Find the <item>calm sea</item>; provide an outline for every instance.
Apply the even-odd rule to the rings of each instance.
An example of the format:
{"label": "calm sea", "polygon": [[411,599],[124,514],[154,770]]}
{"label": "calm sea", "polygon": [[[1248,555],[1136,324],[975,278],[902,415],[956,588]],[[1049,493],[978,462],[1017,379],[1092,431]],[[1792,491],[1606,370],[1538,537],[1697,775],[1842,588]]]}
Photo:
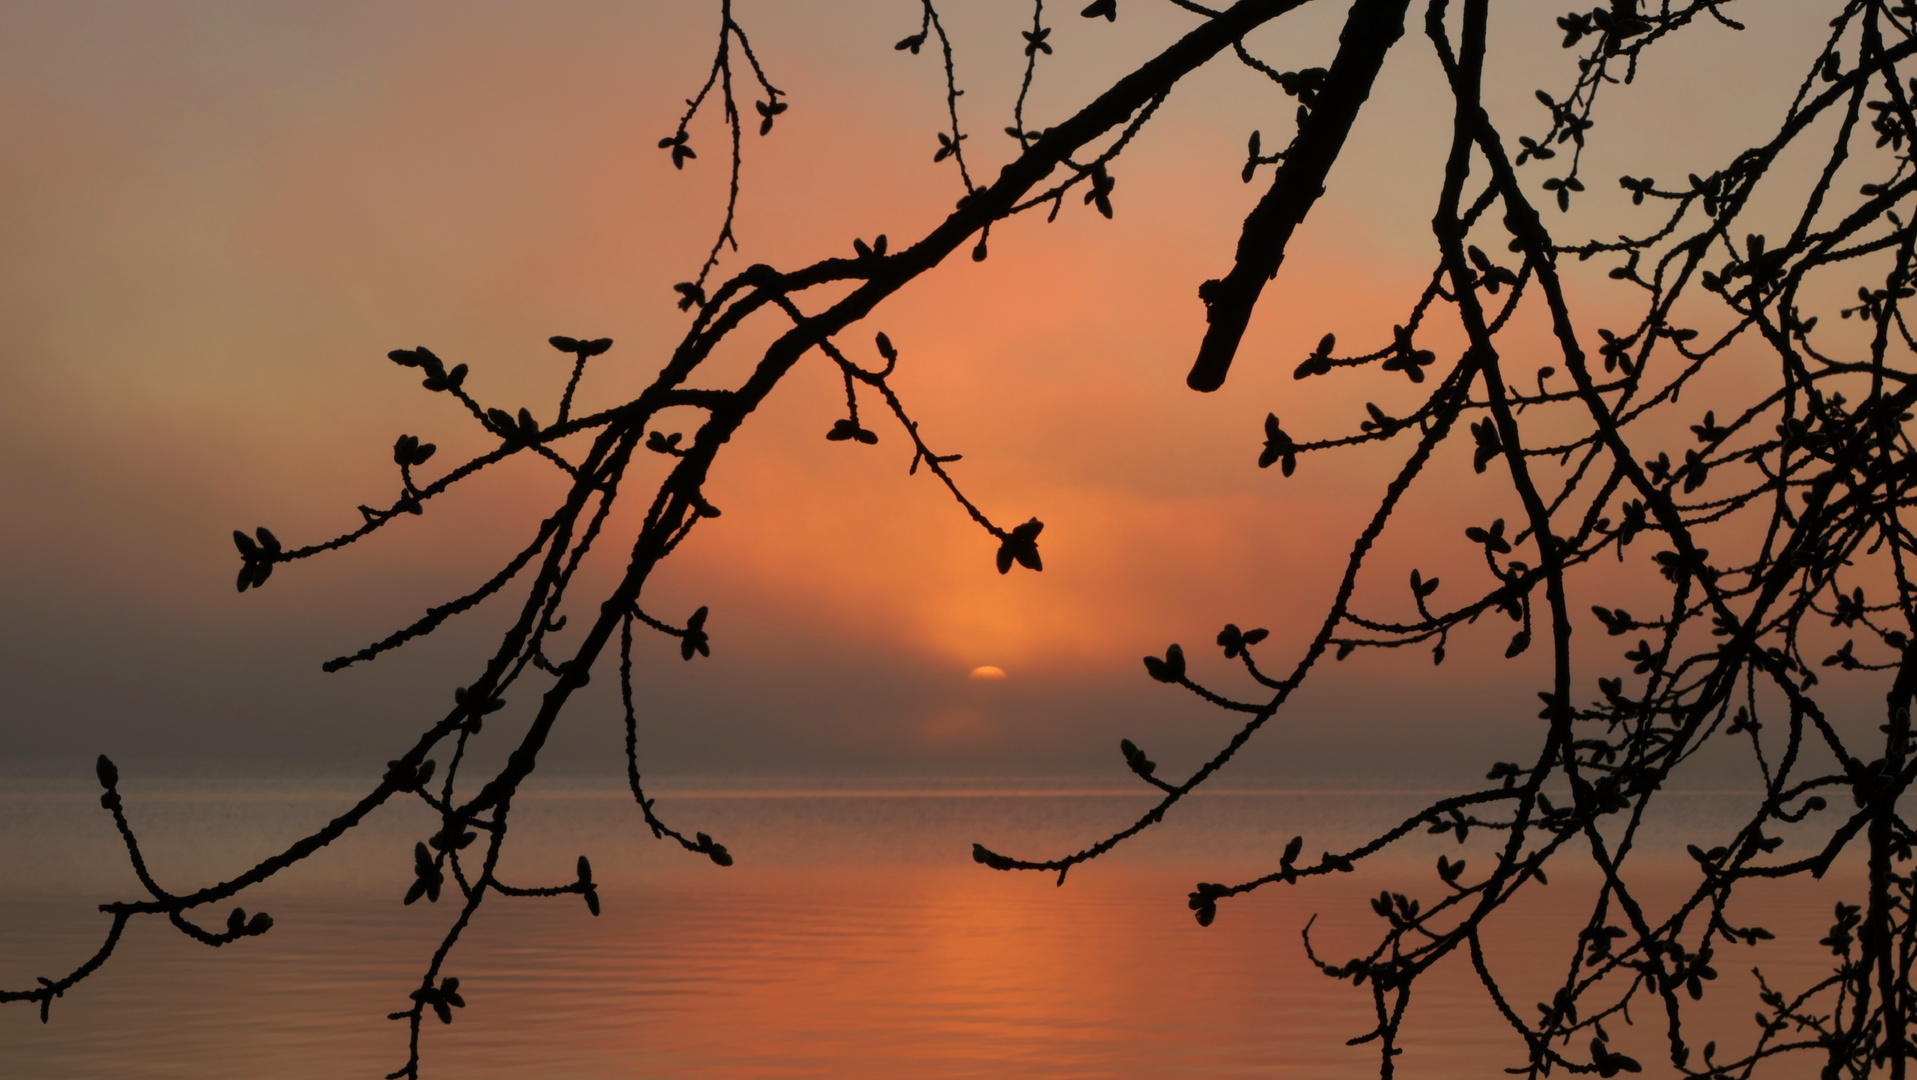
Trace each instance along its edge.
{"label": "calm sea", "polygon": [[[1339,963],[1366,950],[1382,927],[1366,901],[1384,887],[1435,900],[1437,854],[1489,864],[1487,843],[1421,837],[1373,868],[1226,901],[1214,926],[1199,928],[1184,903],[1195,881],[1239,881],[1269,870],[1292,835],[1304,834],[1307,861],[1419,806],[1418,793],[1233,791],[1197,796],[1144,838],[1054,884],[1050,875],[992,873],[969,860],[971,842],[1031,857],[1068,852],[1132,820],[1150,803],[1140,795],[1039,781],[961,784],[665,784],[658,808],[676,826],[710,832],[738,856],[726,870],[653,840],[621,792],[584,783],[522,795],[503,876],[514,885],[565,884],[579,853],[592,858],[605,912],[593,919],[578,897],[489,900],[447,965],[468,1004],[448,1027],[429,1019],[422,1048],[427,1077],[731,1078],[786,1077],[1360,1077],[1377,1073],[1375,1050],[1344,1043],[1373,1026],[1371,994],[1319,975],[1303,953],[1305,927],[1321,957]],[[238,901],[277,920],[270,934],[213,950],[154,920],[136,922],[106,968],[55,1003],[48,1026],[27,1005],[0,1006],[0,1075],[15,1077],[367,1078],[404,1063],[405,1029],[383,1017],[401,1008],[453,911],[448,903],[403,906],[413,843],[434,831],[428,812],[398,806],[316,858]],[[13,989],[66,972],[96,947],[106,922],[93,905],[140,894],[90,784],[0,781],[0,982]],[[352,797],[345,784],[313,781],[143,781],[131,775],[123,787],[160,882],[183,890],[226,876],[331,816]],[[1699,1030],[1721,1026],[1728,1047],[1754,1035],[1755,965],[1777,986],[1802,987],[1828,968],[1816,942],[1847,882],[1754,890],[1731,914],[1775,931],[1780,941],[1720,954]],[[1421,983],[1405,1029],[1402,1077],[1491,1077],[1522,1060],[1522,1046],[1466,965],[1453,961]],[[1563,978],[1594,883],[1569,865],[1494,922],[1487,954],[1515,1007],[1527,1012]],[[1669,794],[1654,843],[1727,834],[1748,796]],[[1642,879],[1653,908],[1672,903],[1696,882],[1680,843]],[[1613,1034],[1660,1076],[1656,1016]]]}

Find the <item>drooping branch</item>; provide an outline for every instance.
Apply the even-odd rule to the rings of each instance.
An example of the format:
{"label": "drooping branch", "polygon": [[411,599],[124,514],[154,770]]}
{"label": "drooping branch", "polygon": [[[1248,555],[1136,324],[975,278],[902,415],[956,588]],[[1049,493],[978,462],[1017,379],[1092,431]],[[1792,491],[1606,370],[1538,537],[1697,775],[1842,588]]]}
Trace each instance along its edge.
{"label": "drooping branch", "polygon": [[1208,326],[1186,384],[1205,393],[1221,387],[1265,283],[1276,275],[1291,236],[1323,192],[1327,176],[1375,82],[1388,51],[1402,35],[1409,0],[1356,0],[1348,14],[1337,52],[1313,104],[1300,122],[1298,135],[1284,155],[1270,189],[1246,219],[1233,266],[1223,278],[1205,282],[1199,294],[1205,304]]}

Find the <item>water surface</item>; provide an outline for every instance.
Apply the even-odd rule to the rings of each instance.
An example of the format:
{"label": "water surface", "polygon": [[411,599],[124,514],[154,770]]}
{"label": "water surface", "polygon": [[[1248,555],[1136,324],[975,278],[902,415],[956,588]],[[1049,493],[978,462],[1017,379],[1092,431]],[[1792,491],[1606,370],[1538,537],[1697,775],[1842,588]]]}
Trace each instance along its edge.
{"label": "water surface", "polygon": [[[678,826],[712,832],[739,857],[728,869],[654,841],[616,790],[577,783],[521,798],[505,878],[518,885],[565,884],[583,852],[603,886],[604,916],[592,918],[578,897],[489,900],[447,965],[468,1003],[449,1027],[429,1020],[423,1046],[427,1077],[1346,1077],[1376,1075],[1376,1050],[1344,1043],[1374,1026],[1370,991],[1323,977],[1304,955],[1302,931],[1332,963],[1366,951],[1382,931],[1366,900],[1385,887],[1435,900],[1437,853],[1490,863],[1488,842],[1421,837],[1374,868],[1226,901],[1214,926],[1200,929],[1183,901],[1196,880],[1241,881],[1268,871],[1292,834],[1306,835],[1306,861],[1415,810],[1422,796],[1403,792],[1238,792],[1199,796],[1146,836],[1055,884],[1051,875],[992,873],[969,860],[973,840],[1019,855],[1059,855],[1135,819],[1151,802],[1140,795],[1039,782],[956,784],[678,785],[658,806]],[[402,905],[414,843],[436,827],[423,807],[396,807],[305,865],[239,899],[277,919],[269,935],[210,950],[156,920],[136,921],[109,966],[56,1002],[46,1027],[28,1006],[0,1006],[0,1076],[329,1078],[382,1076],[405,1061],[405,1026],[391,1022],[454,913],[449,903]],[[96,946],[106,922],[93,905],[139,894],[92,788],[10,780],[0,793],[0,978],[10,987],[67,971]],[[161,883],[182,889],[222,878],[337,812],[353,793],[333,782],[129,781],[127,799]],[[1756,889],[1733,910],[1784,940],[1721,956],[1702,1020],[1741,1045],[1753,1029],[1755,963],[1778,985],[1808,984],[1828,957],[1815,944],[1840,885]],[[1522,1047],[1466,964],[1451,962],[1421,983],[1405,1033],[1401,1076],[1489,1077],[1522,1060]],[[1526,1009],[1562,980],[1594,883],[1571,866],[1496,918],[1488,958],[1515,1007]],[[1731,827],[1747,796],[1673,794],[1652,841]],[[1648,877],[1648,896],[1668,907],[1696,882],[1682,854]],[[1612,1033],[1658,1073],[1656,1019]]]}

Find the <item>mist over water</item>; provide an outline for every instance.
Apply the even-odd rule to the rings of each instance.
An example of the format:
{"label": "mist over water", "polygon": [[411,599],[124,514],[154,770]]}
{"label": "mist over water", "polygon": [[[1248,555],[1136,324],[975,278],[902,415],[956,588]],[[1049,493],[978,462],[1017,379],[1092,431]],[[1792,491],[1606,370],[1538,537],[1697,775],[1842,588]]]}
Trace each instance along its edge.
{"label": "mist over water", "polygon": [[[1054,885],[1053,875],[994,873],[970,861],[971,842],[1034,857],[1074,850],[1133,820],[1152,804],[1144,794],[1046,780],[749,784],[710,780],[664,782],[658,810],[677,827],[709,831],[739,858],[729,869],[654,841],[621,791],[589,783],[554,784],[518,799],[502,879],[520,886],[565,883],[579,853],[591,857],[606,910],[594,920],[577,897],[496,900],[482,910],[447,964],[468,1003],[447,1028],[429,1020],[422,1042],[426,1076],[493,1077],[1351,1077],[1376,1073],[1376,1047],[1344,1045],[1374,1024],[1371,990],[1323,977],[1306,958],[1301,931],[1330,964],[1367,952],[1383,928],[1366,901],[1385,888],[1436,901],[1443,888],[1432,869],[1438,853],[1488,866],[1493,835],[1469,841],[1419,835],[1360,871],[1227,900],[1209,929],[1193,921],[1184,896],[1198,880],[1236,882],[1270,871],[1291,835],[1305,835],[1305,863],[1403,819],[1426,800],[1417,792],[1242,791],[1194,796],[1159,827]],[[211,951],[156,920],[136,921],[108,967],[55,1003],[48,1026],[27,1006],[0,1009],[0,1071],[17,1076],[369,1077],[404,1062],[405,1026],[382,1018],[401,1007],[455,910],[448,899],[403,907],[412,843],[437,827],[424,807],[396,803],[318,857],[238,899],[277,920],[270,934]],[[138,894],[91,786],[12,779],[0,792],[0,966],[12,983],[66,971],[95,948],[106,924],[93,905]],[[326,820],[352,797],[344,781],[175,780],[128,786],[128,806],[161,884],[183,890],[223,878]],[[1803,988],[1828,969],[1820,937],[1836,892],[1796,882],[1786,889],[1741,891],[1731,915],[1774,931],[1779,941],[1721,953],[1697,1031],[1723,1029],[1727,1047],[1750,1041],[1758,964],[1775,987]],[[1523,1060],[1522,1046],[1460,955],[1421,986],[1404,1033],[1401,1076],[1486,1077]],[[1596,882],[1569,863],[1493,918],[1485,953],[1514,1007],[1526,1013],[1563,979]],[[1643,847],[1677,856],[1641,866],[1639,882],[1654,915],[1671,909],[1697,882],[1679,839],[1729,835],[1747,795],[1667,793]],[[1609,1025],[1615,1045],[1637,1054],[1651,1076],[1672,1072],[1657,1050],[1663,1018],[1640,1013]]]}

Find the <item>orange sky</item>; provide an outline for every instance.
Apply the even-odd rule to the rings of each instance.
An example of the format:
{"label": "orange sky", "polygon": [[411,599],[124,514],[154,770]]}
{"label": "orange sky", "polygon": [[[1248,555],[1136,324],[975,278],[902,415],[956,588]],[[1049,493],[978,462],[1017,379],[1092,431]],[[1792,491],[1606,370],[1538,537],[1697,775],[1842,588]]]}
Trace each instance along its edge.
{"label": "orange sky", "polygon": [[[723,200],[723,139],[709,117],[693,128],[700,158],[678,173],[655,145],[702,76],[716,20],[710,3],[576,4],[70,5],[0,14],[0,394],[0,595],[13,611],[0,677],[13,702],[0,724],[26,760],[96,753],[381,762],[472,671],[501,612],[489,609],[376,671],[321,678],[316,666],[482,580],[559,498],[552,471],[518,464],[355,551],[283,569],[261,594],[234,595],[228,530],[262,524],[303,543],[355,526],[355,504],[391,498],[390,440],[407,431],[463,454],[493,440],[382,357],[417,343],[471,367],[478,397],[550,417],[566,366],[542,341],[554,332],[616,339],[581,393],[606,404],[645,384],[686,322],[668,287],[696,270]],[[1137,658],[1176,639],[1223,679],[1209,639],[1225,621],[1273,627],[1268,664],[1282,671],[1321,614],[1337,566],[1402,448],[1309,460],[1292,481],[1255,468],[1263,414],[1276,410],[1302,437],[1353,427],[1363,401],[1410,401],[1395,376],[1291,381],[1290,370],[1324,331],[1370,349],[1413,299],[1424,275],[1444,115],[1428,45],[1408,36],[1259,313],[1225,390],[1199,397],[1182,385],[1203,321],[1195,285],[1225,270],[1241,217],[1264,187],[1236,178],[1251,128],[1278,142],[1293,106],[1233,64],[1195,75],[1118,165],[1113,222],[1072,201],[1055,225],[1024,219],[995,230],[988,262],[956,261],[915,283],[844,340],[867,360],[871,332],[884,329],[904,354],[896,386],[974,499],[1002,524],[1042,517],[1045,572],[996,575],[991,544],[925,476],[907,479],[903,437],[880,418],[876,448],[822,440],[843,402],[834,371],[808,360],[719,460],[708,492],[724,510],[654,579],[647,604],[669,618],[710,603],[715,657],[686,667],[663,640],[642,658],[655,759],[667,770],[1116,771],[1119,736],[1154,734],[1167,761],[1197,760],[1229,722],[1143,677]],[[735,268],[761,260],[792,268],[884,231],[897,247],[937,222],[959,190],[949,166],[931,162],[943,102],[935,59],[890,48],[917,25],[913,3],[739,4],[768,72],[793,103],[769,139],[750,135]],[[1524,724],[1535,668],[1498,662],[1505,631],[1491,627],[1435,672],[1422,656],[1354,661],[1312,688],[1246,767],[1289,776],[1481,768],[1479,746]],[[1787,3],[1742,4],[1748,35],[1700,26],[1692,51],[1619,94],[1594,172],[1675,175],[1745,140],[1773,102],[1723,74],[1808,57]],[[1454,453],[1381,548],[1379,605],[1399,604],[1405,566],[1469,580],[1462,525],[1515,514],[1506,490],[1473,477]],[[1037,126],[1053,121],[1190,22],[1167,5],[1132,3],[1112,27],[1062,13],[1030,107]],[[976,176],[1005,162],[1022,5],[974,2],[950,13]],[[1537,5],[1498,5],[1495,111],[1536,121],[1533,87],[1569,85],[1571,63]],[[1281,66],[1326,62],[1336,23],[1309,9],[1255,40]],[[603,697],[585,702],[554,757],[588,769],[613,745]],[[1583,220],[1597,234],[1634,218],[1616,191],[1597,191]],[[1593,271],[1582,295],[1595,319],[1619,302]],[[989,686],[964,677],[985,663],[1009,673]],[[748,361],[741,351],[715,363],[714,380]]]}

